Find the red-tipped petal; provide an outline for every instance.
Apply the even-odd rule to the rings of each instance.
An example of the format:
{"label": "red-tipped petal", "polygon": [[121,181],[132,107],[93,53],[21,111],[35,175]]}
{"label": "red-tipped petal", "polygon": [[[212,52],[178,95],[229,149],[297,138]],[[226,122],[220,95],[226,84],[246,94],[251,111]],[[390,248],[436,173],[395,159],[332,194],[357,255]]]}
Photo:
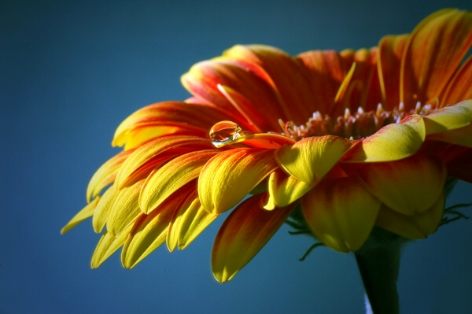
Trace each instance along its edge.
{"label": "red-tipped petal", "polygon": [[260,207],[261,199],[262,195],[257,195],[246,200],[234,210],[232,212],[225,221],[218,233],[213,247],[212,258],[212,268],[213,274],[218,281],[222,283],[229,281],[235,276],[237,272],[245,266],[262,248],[270,239],[288,217],[292,209],[292,206],[281,208],[271,211],[266,211]]}

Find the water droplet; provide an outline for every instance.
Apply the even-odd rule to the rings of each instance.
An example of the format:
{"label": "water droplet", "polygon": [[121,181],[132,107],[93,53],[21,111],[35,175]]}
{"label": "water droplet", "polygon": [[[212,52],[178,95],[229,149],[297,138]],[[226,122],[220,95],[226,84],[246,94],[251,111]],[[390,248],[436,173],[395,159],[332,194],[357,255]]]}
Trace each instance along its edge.
{"label": "water droplet", "polygon": [[210,129],[209,136],[212,141],[213,145],[218,148],[231,143],[237,139],[241,136],[241,132],[242,130],[240,126],[235,123],[231,121],[225,121],[221,121],[217,123]]}

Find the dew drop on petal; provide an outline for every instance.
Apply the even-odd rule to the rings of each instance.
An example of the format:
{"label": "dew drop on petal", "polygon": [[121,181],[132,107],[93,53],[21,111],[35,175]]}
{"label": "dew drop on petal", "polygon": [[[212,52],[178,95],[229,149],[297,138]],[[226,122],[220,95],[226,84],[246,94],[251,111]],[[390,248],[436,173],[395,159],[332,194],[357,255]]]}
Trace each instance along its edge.
{"label": "dew drop on petal", "polygon": [[212,143],[215,147],[219,148],[225,145],[229,144],[237,139],[241,136],[241,132],[242,130],[240,126],[235,123],[231,121],[225,121],[221,121],[217,123],[210,129],[209,136],[212,141]]}

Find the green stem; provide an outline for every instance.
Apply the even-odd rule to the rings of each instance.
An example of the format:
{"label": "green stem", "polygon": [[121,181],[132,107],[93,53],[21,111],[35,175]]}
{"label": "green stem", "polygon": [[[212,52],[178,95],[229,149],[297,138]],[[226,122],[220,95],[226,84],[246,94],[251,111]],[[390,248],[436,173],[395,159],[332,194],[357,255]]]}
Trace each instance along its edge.
{"label": "green stem", "polygon": [[366,293],[373,313],[378,314],[395,314],[399,313],[399,299],[396,284],[399,271],[401,248],[405,240],[389,232],[379,228],[375,228],[366,242],[355,254],[358,266],[363,282]]}

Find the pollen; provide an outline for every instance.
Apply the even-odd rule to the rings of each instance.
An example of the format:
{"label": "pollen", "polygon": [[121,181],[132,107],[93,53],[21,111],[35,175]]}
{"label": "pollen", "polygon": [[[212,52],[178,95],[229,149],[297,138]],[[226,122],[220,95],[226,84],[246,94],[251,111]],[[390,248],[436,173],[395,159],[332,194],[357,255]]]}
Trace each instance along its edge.
{"label": "pollen", "polygon": [[318,111],[314,112],[313,114],[304,125],[296,125],[291,121],[285,122],[279,118],[279,124],[284,131],[282,134],[297,141],[304,138],[316,136],[333,135],[351,139],[359,139],[367,137],[373,134],[386,125],[394,123],[398,123],[406,116],[412,114],[427,115],[436,109],[438,105],[433,105],[429,104],[423,105],[418,101],[413,109],[406,111],[404,104],[400,102],[398,106],[389,111],[384,109],[383,104],[378,104],[376,110],[366,111],[361,107],[358,107],[357,111],[353,112],[348,108],[344,109],[344,114],[336,117],[333,117],[327,114],[322,114]]}

